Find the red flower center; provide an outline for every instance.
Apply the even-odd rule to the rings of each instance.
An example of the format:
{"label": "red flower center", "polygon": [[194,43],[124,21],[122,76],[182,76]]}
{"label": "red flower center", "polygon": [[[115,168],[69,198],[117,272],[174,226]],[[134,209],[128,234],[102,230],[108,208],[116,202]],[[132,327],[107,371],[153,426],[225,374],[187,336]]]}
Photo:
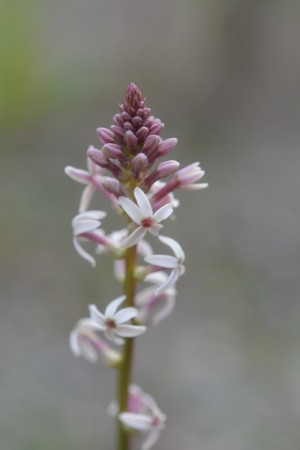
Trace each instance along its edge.
{"label": "red flower center", "polygon": [[113,329],[116,328],[116,324],[114,320],[112,319],[107,319],[105,323],[106,323],[106,325],[109,329]]}
{"label": "red flower center", "polygon": [[149,228],[153,225],[153,221],[152,218],[145,218],[142,220],[142,224],[143,228]]}

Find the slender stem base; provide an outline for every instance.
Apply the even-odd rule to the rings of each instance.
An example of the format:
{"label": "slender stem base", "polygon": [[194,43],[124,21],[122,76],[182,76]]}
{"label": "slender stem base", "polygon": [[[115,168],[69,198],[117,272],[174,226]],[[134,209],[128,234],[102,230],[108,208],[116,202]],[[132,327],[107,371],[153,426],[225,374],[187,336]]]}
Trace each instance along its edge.
{"label": "slender stem base", "polygon": [[[127,410],[128,398],[128,387],[130,383],[131,377],[134,339],[126,339],[123,352],[123,363],[119,373],[118,386],[118,396],[120,412]],[[134,306],[135,288],[135,282],[134,273],[136,261],[136,246],[128,248],[125,259],[126,265],[126,271],[124,285],[124,293],[126,296],[126,301],[125,306]],[[118,450],[129,450],[129,437],[123,427],[122,423],[118,420]]]}

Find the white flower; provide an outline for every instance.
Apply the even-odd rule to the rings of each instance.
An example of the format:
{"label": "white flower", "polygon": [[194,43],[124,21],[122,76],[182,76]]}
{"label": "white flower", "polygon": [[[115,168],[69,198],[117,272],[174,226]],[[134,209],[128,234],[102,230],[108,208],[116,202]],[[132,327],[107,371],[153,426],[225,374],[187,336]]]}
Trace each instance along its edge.
{"label": "white flower", "polygon": [[90,237],[94,237],[96,240],[105,242],[103,233],[99,229],[95,234],[95,230],[102,224],[100,220],[106,217],[106,212],[100,211],[96,211],[90,210],[76,215],[72,221],[73,233],[73,240],[74,246],[77,252],[85,259],[92,264],[93,268],[96,264],[95,259],[87,252],[83,248],[80,244],[80,240],[88,239],[86,238]]}
{"label": "white flower", "polygon": [[140,188],[136,187],[134,191],[134,195],[137,203],[137,205],[132,201],[126,197],[119,197],[119,204],[138,227],[126,238],[122,241],[121,246],[124,247],[131,247],[141,240],[145,235],[147,231],[156,236],[157,236],[162,226],[160,222],[168,218],[172,214],[173,210],[171,204],[164,205],[154,213],[151,204],[146,195]]}
{"label": "white flower", "polygon": [[81,319],[70,334],[70,346],[73,353],[78,357],[82,356],[91,363],[97,363],[101,356],[104,362],[110,367],[115,367],[121,362],[121,354],[112,348],[94,332],[98,329],[91,319]]}
{"label": "white flower", "polygon": [[159,240],[170,247],[173,251],[175,256],[163,255],[151,255],[146,257],[145,260],[148,263],[152,265],[167,269],[172,269],[167,279],[156,291],[156,296],[162,292],[167,289],[177,281],[180,275],[183,275],[185,271],[184,263],[185,257],[183,250],[178,242],[171,238],[163,236],[159,236]]}
{"label": "white flower", "polygon": [[106,308],[104,314],[99,311],[95,305],[89,305],[90,317],[97,327],[98,330],[103,331],[106,337],[110,340],[119,345],[124,343],[124,338],[131,338],[139,335],[146,331],[146,327],[126,323],[139,314],[135,307],[127,307],[122,309],[117,312],[118,307],[125,301],[126,296],[121,296],[111,302]]}
{"label": "white flower", "polygon": [[143,397],[143,403],[142,408],[144,411],[143,413],[123,412],[119,414],[119,420],[127,427],[131,429],[139,431],[145,434],[145,438],[142,443],[141,450],[148,450],[154,446],[158,440],[161,432],[165,425],[166,416],[162,412],[158,407],[154,399],[148,394],[142,393]]}
{"label": "white flower", "polygon": [[100,188],[101,184],[102,176],[104,170],[98,166],[89,158],[87,158],[87,171],[70,166],[65,166],[65,172],[69,177],[78,182],[86,185],[81,197],[79,208],[79,213],[87,210],[91,202],[93,195],[97,188]]}
{"label": "white flower", "polygon": [[147,287],[136,293],[135,303],[139,312],[139,320],[143,323],[156,325],[171,314],[175,306],[176,292],[175,288],[172,286],[157,295],[156,294],[158,285],[163,285],[167,279],[167,275],[163,272],[155,272],[146,276],[144,280],[146,282],[156,283],[154,285]]}

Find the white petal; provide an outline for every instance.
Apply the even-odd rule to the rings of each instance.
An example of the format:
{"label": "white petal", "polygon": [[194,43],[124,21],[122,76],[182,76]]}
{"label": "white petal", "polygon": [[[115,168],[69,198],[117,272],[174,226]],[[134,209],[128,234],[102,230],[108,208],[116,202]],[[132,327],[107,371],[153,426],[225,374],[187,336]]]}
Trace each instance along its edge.
{"label": "white petal", "polygon": [[123,260],[115,260],[114,263],[114,275],[117,281],[119,282],[123,282],[125,278],[125,261]]}
{"label": "white petal", "polygon": [[145,288],[136,293],[135,300],[135,304],[140,307],[146,305],[151,299],[154,295],[156,288],[155,286],[151,286],[146,288]]}
{"label": "white petal", "polygon": [[119,414],[119,420],[126,426],[130,428],[142,431],[145,431],[151,429],[151,426],[152,418],[146,415],[126,412]]}
{"label": "white petal", "polygon": [[165,268],[172,269],[176,268],[177,266],[177,260],[175,257],[167,255],[150,255],[143,259],[147,262],[152,265]]}
{"label": "white petal", "polygon": [[171,314],[175,306],[176,301],[174,296],[169,296],[168,297],[160,302],[161,307],[159,311],[158,311],[153,314],[152,322],[155,326],[156,325]]}
{"label": "white petal", "polygon": [[173,210],[173,209],[170,203],[163,206],[156,211],[154,215],[154,219],[158,222],[162,222],[161,221],[166,219],[172,214]]}
{"label": "white petal", "polygon": [[89,262],[94,268],[96,265],[96,260],[87,252],[86,252],[80,244],[78,239],[75,237],[74,236],[73,243],[75,248],[79,255]]}
{"label": "white petal", "polygon": [[161,430],[157,428],[153,428],[148,434],[141,446],[141,450],[149,450],[155,445],[159,438],[161,431]]}
{"label": "white petal", "polygon": [[79,212],[82,212],[87,210],[91,202],[93,195],[95,191],[96,190],[94,186],[90,184],[88,184],[82,193],[80,201],[79,210]]}
{"label": "white petal", "polygon": [[126,297],[125,295],[124,295],[117,298],[110,303],[109,304],[106,308],[104,313],[105,317],[111,317],[115,315],[115,313],[120,305],[125,301]]}
{"label": "white petal", "polygon": [[199,183],[197,184],[190,184],[182,186],[181,189],[186,191],[190,191],[206,189],[208,187],[208,183]]}
{"label": "white petal", "polygon": [[101,329],[104,330],[106,329],[105,320],[105,316],[100,312],[96,306],[97,305],[89,305],[88,307],[91,319],[98,325],[100,325]]}
{"label": "white petal", "polygon": [[147,282],[155,284],[160,284],[166,281],[167,277],[166,273],[161,271],[159,272],[153,272],[149,274],[144,278],[144,282]]}
{"label": "white petal", "polygon": [[123,345],[125,341],[124,340],[124,339],[117,337],[114,331],[110,329],[107,329],[104,333],[107,339],[113,342],[117,345]]}
{"label": "white petal", "polygon": [[148,227],[148,231],[153,235],[156,236],[160,233],[159,232],[163,226],[164,225],[158,224],[153,224],[149,229]]}
{"label": "white petal", "polygon": [[126,197],[119,197],[119,203],[120,205],[131,219],[137,224],[140,225],[141,222],[143,218],[143,216],[140,210],[137,206],[136,204]]}
{"label": "white petal", "polygon": [[106,217],[107,215],[108,214],[104,211],[96,210],[88,210],[77,215],[74,219],[75,220],[87,219],[98,220],[98,221]]}
{"label": "white petal", "polygon": [[153,254],[153,252],[152,248],[148,242],[144,240],[142,240],[138,243],[137,250],[138,254],[142,256],[143,257]]}
{"label": "white petal", "polygon": [[146,195],[140,188],[136,187],[134,191],[134,195],[136,199],[138,205],[143,217],[145,218],[153,216],[153,212],[152,207]]}
{"label": "white petal", "polygon": [[127,248],[132,246],[136,244],[140,241],[142,240],[146,233],[146,229],[140,226],[141,227],[136,228],[131,234],[120,243],[120,247],[123,248]]}
{"label": "white petal", "polygon": [[176,257],[181,260],[183,261],[185,257],[185,255],[182,248],[178,242],[171,238],[164,236],[159,236],[159,240],[170,247],[173,251]]}
{"label": "white petal", "polygon": [[89,183],[89,174],[87,171],[75,168],[75,167],[70,166],[66,166],[64,170],[67,175],[74,180],[82,184],[86,184]]}
{"label": "white petal", "polygon": [[161,285],[156,291],[155,294],[158,295],[169,288],[171,286],[174,284],[175,284],[179,277],[179,271],[176,269],[174,269],[170,274],[166,282]]}
{"label": "white petal", "polygon": [[87,232],[95,230],[96,228],[100,226],[101,222],[91,219],[83,219],[74,223],[73,224],[73,234],[76,236],[84,233]]}
{"label": "white petal", "polygon": [[119,324],[121,324],[132,319],[132,318],[137,317],[138,313],[135,307],[129,307],[121,310],[115,314],[115,321]]}
{"label": "white petal", "polygon": [[140,335],[146,331],[146,327],[145,326],[141,326],[133,325],[121,324],[123,325],[118,325],[117,329],[115,331],[116,334],[122,337],[135,337],[139,335]]}

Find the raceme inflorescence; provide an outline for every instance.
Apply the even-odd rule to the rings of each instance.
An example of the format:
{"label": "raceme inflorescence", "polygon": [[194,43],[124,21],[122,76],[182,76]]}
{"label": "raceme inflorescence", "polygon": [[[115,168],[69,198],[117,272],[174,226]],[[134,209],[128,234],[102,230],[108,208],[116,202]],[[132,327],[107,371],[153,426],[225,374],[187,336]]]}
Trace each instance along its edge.
{"label": "raceme inflorescence", "polygon": [[[129,450],[132,440],[139,438],[139,449],[148,450],[154,446],[165,424],[166,416],[158,407],[153,397],[146,393],[131,381],[135,338],[146,332],[148,327],[159,324],[174,310],[176,295],[176,282],[184,273],[185,254],[179,242],[160,233],[167,219],[172,217],[174,209],[179,206],[179,202],[174,196],[174,190],[200,190],[207,187],[207,183],[198,183],[205,173],[197,162],[180,169],[180,163],[174,160],[159,161],[170,153],[177,143],[177,138],[162,139],[160,135],[165,125],[159,119],[154,117],[136,85],[132,82],[126,90],[125,97],[109,128],[98,128],[97,133],[102,146],[100,150],[91,145],[87,151],[87,170],[66,166],[65,171],[68,176],[85,186],[80,199],[78,211],[72,222],[74,247],[80,256],[95,268],[97,255],[107,253],[114,259],[114,276],[121,286],[120,296],[108,304],[103,313],[93,304],[88,307],[89,317],[79,320],[70,335],[70,343],[73,353],[93,363],[101,360],[109,367],[118,371],[118,385],[117,400],[109,408],[111,414],[117,419],[118,433],[117,450]],[[106,211],[90,209],[92,199],[100,191],[111,204],[113,212],[121,217],[125,225],[121,230],[106,233],[101,226],[107,215]],[[162,254],[155,254],[147,240],[152,235],[163,244]],[[94,244],[94,252],[86,250],[86,243]]]}

